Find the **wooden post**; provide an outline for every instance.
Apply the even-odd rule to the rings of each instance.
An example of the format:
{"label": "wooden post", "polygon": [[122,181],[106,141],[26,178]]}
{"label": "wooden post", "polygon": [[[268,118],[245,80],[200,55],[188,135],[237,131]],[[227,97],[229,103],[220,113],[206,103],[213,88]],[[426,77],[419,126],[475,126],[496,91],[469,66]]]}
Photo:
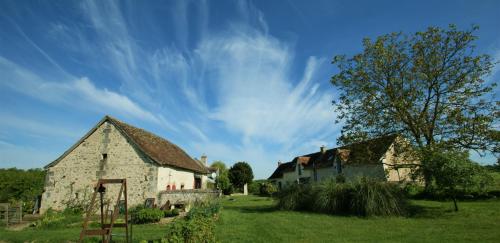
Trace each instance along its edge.
{"label": "wooden post", "polygon": [[23,212],[22,207],[22,202],[20,202],[19,205],[19,223],[23,222],[22,221],[22,216]]}
{"label": "wooden post", "polygon": [[125,220],[126,228],[125,226],[126,235],[126,239],[127,243],[129,243],[131,242],[131,238],[129,237],[128,220],[128,207],[127,190],[127,184],[125,179],[123,183],[124,188],[124,192],[125,208]]}
{"label": "wooden post", "polygon": [[9,206],[7,203],[6,208],[6,212],[5,210],[6,216],[5,215],[6,218],[6,226],[8,226],[9,222]]}

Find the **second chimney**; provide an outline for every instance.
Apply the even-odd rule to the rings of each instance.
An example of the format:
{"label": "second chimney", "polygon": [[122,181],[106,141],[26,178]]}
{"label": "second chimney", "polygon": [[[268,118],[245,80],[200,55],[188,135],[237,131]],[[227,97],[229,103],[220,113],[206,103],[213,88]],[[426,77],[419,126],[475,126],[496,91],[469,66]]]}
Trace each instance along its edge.
{"label": "second chimney", "polygon": [[202,163],[203,164],[206,166],[207,166],[207,156],[204,154],[203,154],[200,159],[200,160]]}
{"label": "second chimney", "polygon": [[327,148],[323,145],[320,147],[320,151],[323,155],[325,153],[326,149]]}

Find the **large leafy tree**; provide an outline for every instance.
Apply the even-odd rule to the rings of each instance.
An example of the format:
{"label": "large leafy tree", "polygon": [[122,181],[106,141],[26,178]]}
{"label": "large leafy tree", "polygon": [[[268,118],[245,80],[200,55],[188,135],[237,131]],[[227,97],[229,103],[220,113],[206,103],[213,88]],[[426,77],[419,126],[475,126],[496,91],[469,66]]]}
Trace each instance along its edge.
{"label": "large leafy tree", "polygon": [[499,103],[494,94],[495,81],[486,82],[484,78],[490,74],[495,64],[489,55],[478,55],[474,53],[474,46],[476,26],[464,31],[457,29],[453,24],[446,29],[431,27],[424,31],[409,35],[394,33],[381,36],[374,40],[363,39],[364,51],[349,58],[344,55],[334,57],[333,62],[340,71],[331,78],[331,83],[340,90],[339,100],[333,102],[339,115],[336,121],[344,124],[339,142],[343,144],[395,132],[405,135],[419,148],[429,148],[436,144],[454,149],[499,152],[499,132],[494,128],[499,118]]}
{"label": "large leafy tree", "polygon": [[251,183],[253,179],[253,172],[249,164],[245,162],[236,162],[229,170],[229,178],[231,182],[235,187],[239,188],[243,188],[244,184]]}

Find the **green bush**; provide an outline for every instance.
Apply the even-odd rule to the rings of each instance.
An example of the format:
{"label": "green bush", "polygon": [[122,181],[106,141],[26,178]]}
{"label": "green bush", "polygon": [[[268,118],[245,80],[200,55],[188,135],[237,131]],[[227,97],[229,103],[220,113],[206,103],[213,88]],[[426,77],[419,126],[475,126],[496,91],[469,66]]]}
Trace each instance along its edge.
{"label": "green bush", "polygon": [[226,195],[231,195],[233,193],[234,189],[232,185],[230,183],[227,187],[222,189],[223,194]]}
{"label": "green bush", "polygon": [[75,224],[76,223],[81,222],[83,218],[81,214],[74,214],[70,212],[59,212],[49,209],[41,218],[35,221],[34,225],[36,228],[47,229],[53,229],[58,228],[67,227],[73,224],[76,226],[82,226],[79,224]]}
{"label": "green bush", "polygon": [[[66,196],[70,199],[63,201],[65,208],[63,212],[66,214],[81,214],[85,213],[88,208],[90,204],[92,194],[85,190],[86,191],[79,191],[82,197],[78,198],[73,197],[73,195],[70,195]],[[95,205],[94,206],[93,210],[97,210],[99,206]]]}
{"label": "green bush", "polygon": [[364,216],[384,216],[401,215],[405,213],[406,205],[405,194],[398,185],[367,178],[361,178],[360,180],[350,183],[336,183],[334,179],[311,185],[299,185],[295,184],[285,188],[278,193],[277,198],[277,204],[278,208],[286,210],[303,210],[312,211],[330,214],[344,214]]}
{"label": "green bush", "polygon": [[275,185],[269,182],[262,182],[260,183],[259,184],[259,194],[263,196],[271,196],[278,191]]}
{"label": "green bush", "polygon": [[163,211],[157,208],[146,208],[141,205],[140,205],[130,209],[130,213],[132,221],[135,224],[143,224],[159,222],[161,218],[163,218],[165,214]]}
{"label": "green bush", "polygon": [[216,242],[214,233],[216,216],[220,209],[220,203],[216,200],[211,202],[201,202],[194,206],[183,219],[178,219],[168,225],[166,238],[162,239],[162,242],[173,242],[178,243],[193,242]]}
{"label": "green bush", "polygon": [[292,184],[279,191],[278,195],[277,193],[278,206],[280,209],[291,210],[308,210],[312,209],[310,203],[312,199],[312,187],[308,184]]}
{"label": "green bush", "polygon": [[217,201],[209,201],[207,202],[200,202],[196,205],[187,213],[186,217],[187,219],[200,218],[206,218],[213,217],[219,212],[221,207],[219,202]]}
{"label": "green bush", "polygon": [[249,184],[248,185],[248,192],[249,194],[258,195],[260,194],[260,187],[261,181],[259,180],[255,180],[253,181]]}
{"label": "green bush", "polygon": [[200,242],[216,242],[215,237],[214,231],[215,227],[215,221],[213,217],[195,217],[197,218],[185,219],[179,219],[175,221],[168,225],[166,238],[162,239],[161,243],[162,242],[182,243],[189,242],[197,243]]}
{"label": "green bush", "polygon": [[175,208],[170,210],[165,210],[164,213],[164,217],[174,217],[179,215],[179,209]]}

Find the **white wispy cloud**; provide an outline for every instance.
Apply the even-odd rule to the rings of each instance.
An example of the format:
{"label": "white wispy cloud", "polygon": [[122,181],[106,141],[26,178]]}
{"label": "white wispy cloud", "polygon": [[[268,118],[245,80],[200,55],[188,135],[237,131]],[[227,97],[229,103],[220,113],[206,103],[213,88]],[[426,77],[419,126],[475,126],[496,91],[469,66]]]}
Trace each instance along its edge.
{"label": "white wispy cloud", "polygon": [[174,127],[163,118],[153,114],[131,100],[126,96],[105,88],[101,89],[97,88],[88,78],[73,78],[64,82],[59,82],[49,81],[14,63],[0,56],[0,85],[52,104],[59,105],[61,104],[82,109],[85,109],[103,113],[114,113],[155,123],[159,125],[163,125],[174,130]]}
{"label": "white wispy cloud", "polygon": [[[93,79],[71,74],[66,80],[54,80],[39,73],[34,73],[0,56],[0,85],[54,105],[63,105],[96,112],[111,111],[120,115],[154,123],[177,134],[184,139],[183,143],[192,154],[206,153],[212,159],[222,159],[229,163],[242,160],[251,162],[259,178],[265,178],[274,169],[277,160],[287,160],[294,156],[319,149],[319,145],[333,145],[335,139],[331,136],[338,131],[333,122],[335,117],[331,104],[333,90],[328,90],[328,80],[321,80],[318,71],[325,66],[326,60],[321,57],[309,57],[302,68],[297,68],[293,44],[270,35],[264,14],[249,1],[237,1],[235,8],[241,17],[221,30],[209,31],[209,7],[206,1],[198,2],[180,2],[166,13],[175,11],[175,15],[169,15],[166,19],[173,22],[174,42],[167,42],[162,45],[153,47],[140,42],[128,23],[132,18],[122,11],[118,1],[83,1],[80,6],[84,17],[82,25],[54,23],[48,27],[47,34],[55,39],[62,38],[62,48],[69,50],[85,62],[84,66],[104,69],[112,75],[113,90],[103,86],[102,80]],[[158,23],[157,30],[168,32],[173,31]],[[198,33],[193,33],[189,27],[198,26]],[[49,53],[34,43],[44,53],[50,58]]]}
{"label": "white wispy cloud", "polygon": [[323,91],[319,92],[317,82],[312,82],[315,72],[325,61],[314,57],[309,58],[302,79],[297,82],[290,78],[291,74],[289,69],[293,61],[293,53],[287,45],[272,37],[266,36],[260,32],[255,31],[248,33],[237,32],[210,39],[202,43],[198,51],[204,64],[208,66],[215,75],[214,80],[217,92],[218,106],[214,107],[210,118],[222,121],[233,131],[239,133],[248,139],[266,139],[272,142],[287,143],[328,130],[332,123],[334,116],[330,102],[333,98],[330,92]]}
{"label": "white wispy cloud", "polygon": [[[110,65],[114,67],[120,75],[123,82],[122,89],[138,98],[144,103],[157,102],[159,97],[162,111],[170,116],[175,115],[183,129],[178,131],[187,132],[192,136],[187,142],[194,152],[212,154],[234,161],[238,158],[253,160],[253,163],[271,163],[272,165],[260,164],[259,167],[266,167],[266,173],[273,168],[276,159],[286,160],[288,156],[311,149],[318,144],[313,141],[335,141],[331,137],[337,130],[333,123],[335,116],[330,102],[333,98],[331,90],[324,90],[329,84],[321,85],[316,74],[326,63],[324,58],[310,57],[299,78],[295,76],[296,70],[290,70],[295,60],[293,46],[268,34],[269,28],[261,11],[247,1],[239,1],[236,7],[242,18],[222,31],[206,33],[208,6],[203,5],[198,9],[203,15],[199,23],[201,34],[195,49],[187,50],[187,44],[192,35],[188,31],[189,21],[196,21],[189,17],[188,10],[191,6],[186,2],[179,3],[171,10],[176,12],[172,17],[176,33],[177,44],[166,44],[161,48],[152,50],[138,44],[127,27],[126,18],[113,1],[104,3],[86,2],[82,7],[95,29],[102,37],[102,46]],[[226,138],[220,131],[214,132],[213,122],[222,123],[225,130]],[[234,144],[228,137],[240,137],[239,142]],[[265,147],[265,143],[280,147],[273,150]],[[207,132],[200,129],[200,125],[213,128]]]}

